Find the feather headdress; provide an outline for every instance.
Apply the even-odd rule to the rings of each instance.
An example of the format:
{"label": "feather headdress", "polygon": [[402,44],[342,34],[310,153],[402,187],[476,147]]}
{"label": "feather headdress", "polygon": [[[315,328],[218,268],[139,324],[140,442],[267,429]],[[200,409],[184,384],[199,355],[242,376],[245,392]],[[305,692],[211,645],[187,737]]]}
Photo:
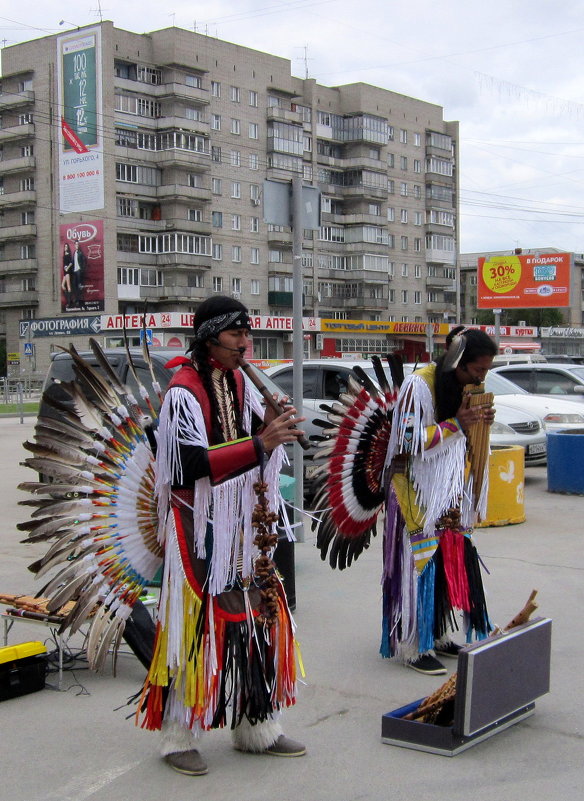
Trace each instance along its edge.
{"label": "feather headdress", "polygon": [[327,412],[330,425],[327,438],[319,444],[315,460],[325,458],[315,477],[317,488],[314,505],[317,519],[313,525],[317,530],[317,545],[324,561],[329,553],[329,562],[333,568],[345,569],[368,547],[384,502],[383,473],[391,427],[392,414],[397,398],[398,385],[394,382],[404,375],[400,363],[392,357],[390,363],[393,386],[389,383],[379,357],[373,357],[377,386],[359,366],[353,369],[355,376],[349,378],[347,391],[331,406],[321,406]]}
{"label": "feather headdress", "polygon": [[74,606],[62,622],[61,630],[74,631],[89,620],[88,659],[92,667],[100,669],[111,647],[115,651],[133,607],[143,590],[156,574],[162,563],[162,554],[157,539],[157,511],[154,496],[154,460],[147,428],[157,421],[157,413],[147,390],[137,381],[147,413],[114,372],[97,342],[91,339],[90,344],[98,366],[94,367],[71,346],[66,351],[73,361],[75,380],[59,384],[69,400],[63,401],[46,394],[43,399],[59,417],[45,415],[38,417],[33,441],[24,444],[31,455],[22,463],[41,474],[40,482],[23,482],[18,488],[33,494],[33,499],[20,501],[23,506],[34,507],[29,520],[17,526],[28,534],[25,542],[48,542],[47,553],[29,568],[40,577],[52,575],[39,594],[49,597],[48,610],[57,611],[68,601],[74,601]]}

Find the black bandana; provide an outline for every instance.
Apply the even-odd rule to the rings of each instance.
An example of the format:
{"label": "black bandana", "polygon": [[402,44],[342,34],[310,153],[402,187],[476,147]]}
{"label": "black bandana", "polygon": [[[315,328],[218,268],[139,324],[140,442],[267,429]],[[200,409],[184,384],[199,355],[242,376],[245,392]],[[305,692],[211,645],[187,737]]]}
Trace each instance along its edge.
{"label": "black bandana", "polygon": [[230,329],[251,328],[251,320],[246,311],[238,311],[230,312],[213,317],[203,322],[199,327],[195,334],[195,341],[204,341],[210,338],[216,337],[220,332]]}

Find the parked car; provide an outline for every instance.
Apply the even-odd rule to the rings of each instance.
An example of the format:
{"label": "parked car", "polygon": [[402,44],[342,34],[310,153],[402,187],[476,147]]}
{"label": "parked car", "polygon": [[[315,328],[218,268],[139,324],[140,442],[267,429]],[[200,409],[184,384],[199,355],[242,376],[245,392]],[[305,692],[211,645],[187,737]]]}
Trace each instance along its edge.
{"label": "parked car", "polygon": [[[501,446],[520,445],[524,447],[526,464],[534,465],[546,463],[547,453],[545,428],[539,416],[529,411],[501,401],[497,398],[495,402],[496,421],[491,430],[491,441],[493,445]],[[321,409],[321,405],[338,399],[339,395],[346,390],[349,376],[356,365],[360,366],[374,382],[375,372],[369,360],[353,361],[338,359],[322,359],[320,360],[306,360],[303,365],[304,406],[313,410],[317,418],[326,419],[326,413]],[[287,392],[292,393],[293,364],[288,363],[269,368],[266,372]],[[305,472],[308,485],[314,468],[307,467]],[[403,365],[406,374],[414,369],[414,365]]]}
{"label": "parked car", "polygon": [[563,398],[584,403],[584,365],[559,363],[547,363],[543,364],[519,364],[494,367],[492,371],[503,376],[529,393]]}

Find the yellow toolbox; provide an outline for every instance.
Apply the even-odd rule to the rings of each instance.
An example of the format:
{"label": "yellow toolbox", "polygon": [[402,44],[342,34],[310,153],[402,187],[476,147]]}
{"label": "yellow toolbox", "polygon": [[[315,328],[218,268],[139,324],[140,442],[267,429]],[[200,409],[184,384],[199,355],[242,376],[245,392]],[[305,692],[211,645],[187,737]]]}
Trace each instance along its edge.
{"label": "yellow toolbox", "polygon": [[43,689],[45,685],[47,666],[47,653],[45,645],[39,641],[31,641],[23,643],[0,648],[0,701],[6,700]]}

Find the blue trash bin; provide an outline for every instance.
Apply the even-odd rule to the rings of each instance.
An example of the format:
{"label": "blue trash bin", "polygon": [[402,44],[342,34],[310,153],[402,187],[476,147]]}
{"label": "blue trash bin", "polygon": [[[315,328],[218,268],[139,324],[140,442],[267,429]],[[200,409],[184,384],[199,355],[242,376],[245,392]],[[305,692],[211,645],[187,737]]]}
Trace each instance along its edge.
{"label": "blue trash bin", "polygon": [[584,495],[584,428],[550,432],[547,436],[547,463],[548,491],[553,492]]}

